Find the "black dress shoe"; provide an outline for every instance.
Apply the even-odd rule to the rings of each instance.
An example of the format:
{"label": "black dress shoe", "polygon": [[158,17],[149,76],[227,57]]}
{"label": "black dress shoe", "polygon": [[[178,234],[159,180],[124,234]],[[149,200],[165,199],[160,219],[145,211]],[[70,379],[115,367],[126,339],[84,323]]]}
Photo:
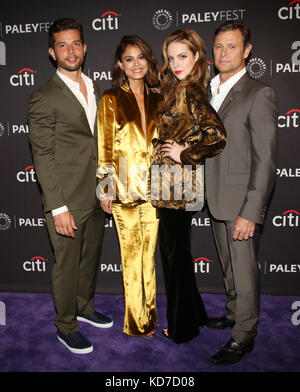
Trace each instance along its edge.
{"label": "black dress shoe", "polygon": [[108,317],[98,312],[94,311],[92,314],[88,315],[81,315],[81,314],[77,316],[77,320],[80,321],[88,323],[94,326],[94,327],[103,328],[109,328],[113,326],[113,321]]}
{"label": "black dress shoe", "polygon": [[233,328],[235,324],[235,322],[234,320],[230,320],[224,316],[223,317],[217,318],[208,318],[208,322],[204,325],[209,328],[216,329],[220,330],[228,328]]}
{"label": "black dress shoe", "polygon": [[250,353],[254,347],[254,339],[249,340],[244,343],[240,343],[231,338],[228,342],[218,353],[211,357],[211,363],[218,365],[230,365],[239,362],[243,357],[246,353]]}
{"label": "black dress shoe", "polygon": [[58,340],[73,353],[76,354],[87,354],[93,351],[93,347],[91,343],[78,331],[72,332],[67,334],[63,333],[58,330],[57,335]]}

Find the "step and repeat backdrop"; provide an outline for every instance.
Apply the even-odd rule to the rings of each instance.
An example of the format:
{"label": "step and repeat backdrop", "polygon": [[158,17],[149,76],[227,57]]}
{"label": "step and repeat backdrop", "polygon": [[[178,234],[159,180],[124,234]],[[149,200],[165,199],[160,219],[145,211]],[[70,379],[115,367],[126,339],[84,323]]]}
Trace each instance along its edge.
{"label": "step and repeat backdrop", "polygon": [[[212,77],[214,73],[212,50],[212,36],[216,27],[227,20],[238,20],[251,27],[253,48],[247,68],[251,76],[271,85],[277,93],[279,101],[278,134],[280,148],[277,172],[277,182],[266,218],[259,255],[262,291],[266,294],[300,296],[300,284],[299,228],[300,220],[300,161],[299,157],[300,135],[300,1],[285,0],[259,1],[216,0],[212,2],[199,0],[143,1],[118,0],[58,1],[51,2],[31,1],[16,3],[6,2],[0,6],[0,81],[1,85],[0,124],[0,156],[1,178],[0,207],[0,290],[22,292],[51,292],[50,273],[55,259],[49,242],[43,214],[40,189],[36,177],[28,139],[28,129],[26,116],[28,99],[32,92],[51,78],[55,70],[49,59],[48,50],[48,30],[54,19],[70,16],[83,23],[87,50],[84,72],[96,82],[102,92],[111,86],[111,64],[116,47],[123,34],[134,34],[142,36],[151,46],[161,65],[161,47],[166,36],[177,29],[195,29],[205,41]],[[192,240],[195,272],[200,291],[206,293],[224,293],[222,273],[212,236],[209,217],[206,210],[195,214],[192,224]],[[97,285],[97,293],[122,293],[122,276],[118,242],[114,222],[107,218],[103,251],[100,263]],[[157,254],[157,283],[158,293],[164,293],[160,260]]]}

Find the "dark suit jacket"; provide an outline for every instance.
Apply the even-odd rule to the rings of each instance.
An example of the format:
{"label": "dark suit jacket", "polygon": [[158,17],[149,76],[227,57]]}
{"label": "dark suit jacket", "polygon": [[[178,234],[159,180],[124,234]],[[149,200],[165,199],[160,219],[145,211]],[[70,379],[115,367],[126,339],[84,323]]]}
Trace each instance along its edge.
{"label": "dark suit jacket", "polygon": [[221,220],[234,220],[239,216],[259,224],[263,223],[267,204],[274,185],[277,156],[277,128],[278,114],[276,97],[272,88],[252,78],[247,73],[232,87],[221,106],[218,113],[227,132],[227,143],[225,149],[216,157],[206,159],[206,189],[208,206],[214,218]]}
{"label": "dark suit jacket", "polygon": [[[28,117],[29,123],[29,138],[31,143],[35,167],[38,179],[42,189],[45,213],[65,205],[71,210],[84,210],[94,208],[96,201],[95,188],[96,190],[97,137],[96,122],[93,136],[83,107],[68,87],[58,76],[54,75],[46,84],[32,94],[29,103]],[[99,101],[99,92],[97,87],[94,83],[97,106]]]}

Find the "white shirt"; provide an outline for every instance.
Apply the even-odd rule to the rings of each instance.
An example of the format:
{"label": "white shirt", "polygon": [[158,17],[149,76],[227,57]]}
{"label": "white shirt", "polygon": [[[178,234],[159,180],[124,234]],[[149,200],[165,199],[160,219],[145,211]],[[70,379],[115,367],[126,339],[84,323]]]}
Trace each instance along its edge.
{"label": "white shirt", "polygon": [[92,134],[94,133],[94,128],[96,116],[97,108],[95,96],[93,83],[91,79],[82,73],[81,72],[81,76],[87,88],[88,102],[86,100],[84,96],[80,90],[80,84],[72,80],[57,70],[57,74],[72,92],[76,97],[83,107],[85,111],[90,127]]}
{"label": "white shirt", "polygon": [[[84,96],[81,92],[79,83],[75,82],[63,74],[57,69],[57,74],[72,92],[76,97],[84,109],[92,134],[94,134],[94,127],[96,118],[97,108],[95,96],[93,83],[91,79],[82,73],[81,72],[81,76],[87,88],[87,92],[88,102],[86,100]],[[61,213],[68,211],[67,206],[63,206],[56,209],[52,210],[52,215],[55,216]]]}
{"label": "white shirt", "polygon": [[[210,103],[217,113],[230,90],[247,71],[245,67],[240,71],[238,72],[227,80],[227,81],[221,84],[220,83],[220,76],[219,74],[212,79],[210,84],[212,96],[210,102]],[[219,93],[218,91],[219,88]]]}

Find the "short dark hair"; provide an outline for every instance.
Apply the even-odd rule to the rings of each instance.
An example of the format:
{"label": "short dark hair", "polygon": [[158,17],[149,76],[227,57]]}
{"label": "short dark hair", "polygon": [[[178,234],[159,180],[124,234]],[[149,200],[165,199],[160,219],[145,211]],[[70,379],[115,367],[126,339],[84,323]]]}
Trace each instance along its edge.
{"label": "short dark hair", "polygon": [[239,30],[241,33],[243,38],[244,48],[246,48],[250,42],[250,36],[251,36],[249,27],[239,22],[235,21],[226,21],[217,28],[214,33],[214,40],[219,33],[236,30]]}
{"label": "short dark hair", "polygon": [[55,44],[55,41],[54,34],[63,31],[72,29],[80,31],[79,32],[82,43],[84,45],[83,29],[82,25],[72,18],[63,18],[54,21],[49,30],[49,47],[54,48]]}

